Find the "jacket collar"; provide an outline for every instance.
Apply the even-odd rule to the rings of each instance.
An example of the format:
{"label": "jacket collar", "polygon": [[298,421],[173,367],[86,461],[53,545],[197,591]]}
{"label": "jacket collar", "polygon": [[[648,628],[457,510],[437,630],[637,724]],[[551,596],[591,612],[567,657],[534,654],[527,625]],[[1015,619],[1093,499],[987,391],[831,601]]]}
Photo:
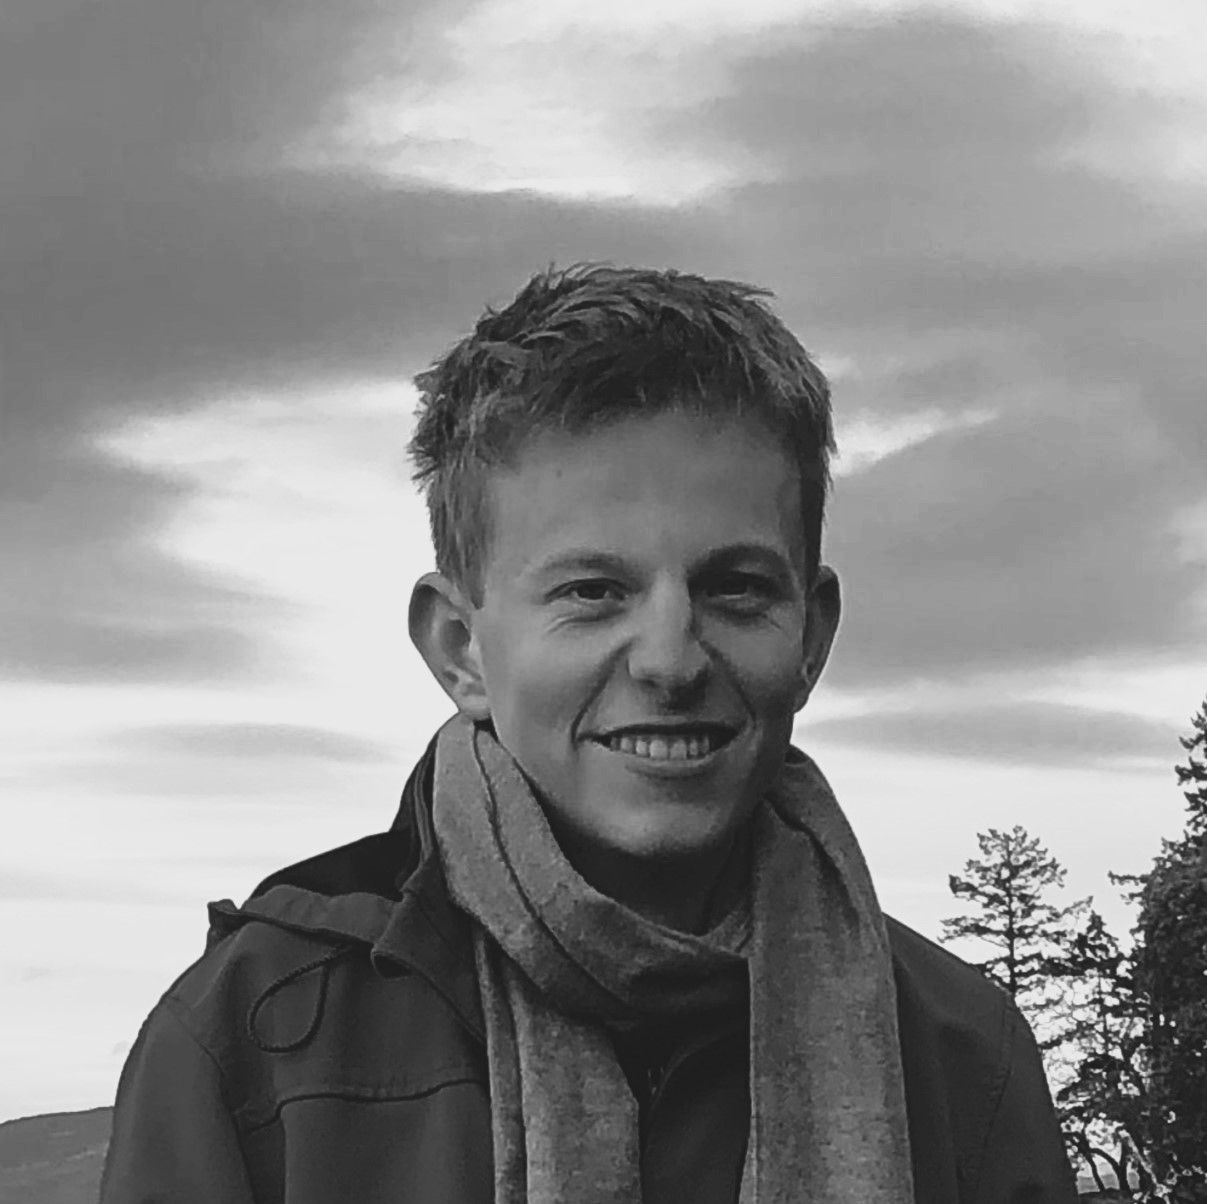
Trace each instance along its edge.
{"label": "jacket collar", "polygon": [[226,900],[210,904],[210,945],[253,919],[349,947],[366,946],[371,965],[381,974],[413,973],[424,979],[449,1004],[465,1026],[481,1040],[485,1030],[473,956],[472,932],[468,917],[451,903],[431,819],[431,793],[435,754],[434,738],[407,779],[397,816],[389,830],[281,870],[261,883],[241,908]]}

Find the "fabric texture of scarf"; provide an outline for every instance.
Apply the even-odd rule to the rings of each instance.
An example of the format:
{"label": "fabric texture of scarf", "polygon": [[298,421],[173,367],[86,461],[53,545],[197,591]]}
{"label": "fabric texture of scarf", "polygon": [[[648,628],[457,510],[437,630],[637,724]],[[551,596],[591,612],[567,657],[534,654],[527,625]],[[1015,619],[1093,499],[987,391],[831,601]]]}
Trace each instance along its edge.
{"label": "fabric texture of scarf", "polygon": [[884,923],[858,844],[819,769],[796,749],[753,818],[750,888],[736,907],[703,936],[680,933],[655,924],[595,890],[570,867],[518,765],[489,731],[457,716],[440,731],[436,752],[433,821],[452,899],[473,918],[476,965],[487,1027],[496,1204],[639,1204],[642,1198],[637,1106],[608,1034],[651,1018],[688,1017],[749,1002],[751,1122],[740,1204],[913,1204],[912,1176],[890,954]]}

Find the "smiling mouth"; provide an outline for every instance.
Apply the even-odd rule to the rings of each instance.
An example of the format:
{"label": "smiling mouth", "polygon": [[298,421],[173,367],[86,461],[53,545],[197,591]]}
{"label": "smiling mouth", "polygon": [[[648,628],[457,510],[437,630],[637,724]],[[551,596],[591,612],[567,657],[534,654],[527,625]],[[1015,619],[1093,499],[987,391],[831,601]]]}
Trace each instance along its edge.
{"label": "smiling mouth", "polygon": [[674,731],[632,729],[596,738],[597,742],[610,750],[654,761],[671,762],[687,762],[703,760],[730,742],[735,733],[718,727]]}

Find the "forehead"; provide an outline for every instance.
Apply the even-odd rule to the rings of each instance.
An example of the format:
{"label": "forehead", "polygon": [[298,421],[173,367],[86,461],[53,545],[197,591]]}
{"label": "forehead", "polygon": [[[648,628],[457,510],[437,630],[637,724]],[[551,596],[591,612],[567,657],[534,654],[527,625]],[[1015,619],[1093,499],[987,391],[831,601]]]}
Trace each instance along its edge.
{"label": "forehead", "polygon": [[527,442],[510,468],[492,474],[490,481],[491,535],[487,577],[515,578],[538,571],[549,561],[575,552],[608,554],[646,566],[687,563],[729,545],[756,544],[773,549],[795,566],[804,560],[799,473],[783,443],[760,423],[723,420],[669,411],[648,417],[626,418],[583,434],[543,433]]}

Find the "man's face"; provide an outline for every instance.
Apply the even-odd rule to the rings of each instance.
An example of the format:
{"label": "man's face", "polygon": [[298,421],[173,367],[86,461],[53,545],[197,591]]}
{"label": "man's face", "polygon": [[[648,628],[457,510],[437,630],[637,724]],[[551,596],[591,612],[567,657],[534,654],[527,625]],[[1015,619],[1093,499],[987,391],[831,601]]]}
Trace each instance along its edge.
{"label": "man's face", "polygon": [[516,466],[492,479],[492,537],[480,608],[473,612],[469,633],[496,734],[540,792],[555,832],[581,846],[648,859],[689,856],[722,847],[747,818],[783,763],[795,713],[808,697],[803,681],[808,604],[797,470],[776,439],[759,426],[715,423],[676,412],[620,422],[584,436],[539,436],[524,449]]}

